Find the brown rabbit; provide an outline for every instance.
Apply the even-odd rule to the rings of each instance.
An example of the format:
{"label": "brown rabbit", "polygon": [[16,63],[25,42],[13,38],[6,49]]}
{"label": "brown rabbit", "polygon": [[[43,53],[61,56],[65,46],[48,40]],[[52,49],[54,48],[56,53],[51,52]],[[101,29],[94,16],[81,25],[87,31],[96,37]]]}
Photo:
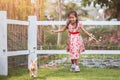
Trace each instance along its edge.
{"label": "brown rabbit", "polygon": [[29,67],[30,77],[35,77],[33,78],[37,77],[37,58],[36,60],[32,61],[34,60],[31,60],[31,63]]}

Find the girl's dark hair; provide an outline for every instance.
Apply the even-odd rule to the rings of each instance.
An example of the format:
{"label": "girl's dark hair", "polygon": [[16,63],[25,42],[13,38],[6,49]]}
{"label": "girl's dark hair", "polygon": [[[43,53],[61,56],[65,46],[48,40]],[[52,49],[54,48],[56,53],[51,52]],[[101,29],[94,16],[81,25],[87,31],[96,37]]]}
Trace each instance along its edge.
{"label": "girl's dark hair", "polygon": [[[66,16],[69,17],[72,13],[76,18],[76,27],[74,28],[77,28],[78,24],[78,16],[76,11],[69,11],[68,15]],[[66,27],[68,28],[68,27],[70,23],[70,21],[67,21],[67,23]]]}

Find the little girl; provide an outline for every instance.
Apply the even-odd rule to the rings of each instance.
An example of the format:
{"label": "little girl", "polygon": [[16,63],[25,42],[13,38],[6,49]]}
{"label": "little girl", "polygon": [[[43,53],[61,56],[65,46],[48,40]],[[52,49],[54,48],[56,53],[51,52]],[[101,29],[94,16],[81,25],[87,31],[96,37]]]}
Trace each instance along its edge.
{"label": "little girl", "polygon": [[79,54],[82,52],[86,51],[85,50],[83,42],[80,31],[80,29],[91,38],[95,41],[97,41],[94,37],[83,28],[82,23],[79,23],[78,20],[78,16],[76,12],[77,11],[70,11],[68,14],[68,18],[69,20],[64,28],[60,30],[51,30],[52,33],[64,32],[67,28],[68,30],[68,35],[67,46],[67,50],[70,54],[71,64],[72,62],[71,69],[69,70],[77,72],[78,71],[80,71],[80,69],[78,65]]}

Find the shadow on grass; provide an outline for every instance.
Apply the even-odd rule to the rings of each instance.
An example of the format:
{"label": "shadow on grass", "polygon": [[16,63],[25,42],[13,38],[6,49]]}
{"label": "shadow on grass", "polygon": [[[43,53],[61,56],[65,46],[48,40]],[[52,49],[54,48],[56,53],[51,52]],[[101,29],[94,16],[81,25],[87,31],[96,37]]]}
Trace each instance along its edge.
{"label": "shadow on grass", "polygon": [[[53,78],[51,79],[54,80],[54,77],[61,78],[65,78],[74,76],[75,74],[76,76],[76,77],[80,75],[82,73],[80,72],[70,72],[69,68],[59,68],[55,69],[49,69],[45,70],[47,69],[43,69],[39,70],[42,72],[39,72],[40,76],[39,79],[42,80],[49,80],[49,78]],[[63,79],[59,79],[61,80]],[[56,80],[56,79],[55,78],[55,80]],[[64,79],[64,80],[65,80],[66,79]]]}
{"label": "shadow on grass", "polygon": [[[16,79],[19,77],[26,76],[28,76],[28,72],[29,73],[26,67],[26,69],[24,68],[16,68],[14,69],[10,69],[8,72],[8,76],[0,76],[0,80],[9,80],[13,79],[14,80],[18,80],[20,79]],[[13,78],[15,77],[17,78],[15,79]]]}

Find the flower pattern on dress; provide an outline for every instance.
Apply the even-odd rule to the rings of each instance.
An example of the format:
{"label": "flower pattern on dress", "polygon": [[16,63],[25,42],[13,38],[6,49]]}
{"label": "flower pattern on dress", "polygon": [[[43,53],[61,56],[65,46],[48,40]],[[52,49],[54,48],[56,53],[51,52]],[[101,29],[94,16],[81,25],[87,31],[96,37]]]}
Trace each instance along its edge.
{"label": "flower pattern on dress", "polygon": [[[80,33],[76,34],[70,34],[68,33],[67,47],[67,51],[70,52],[70,59],[78,59],[79,57],[79,55],[80,53],[85,51],[84,44],[81,36]],[[75,27],[70,24],[68,27],[68,31],[73,32],[77,32],[75,31],[80,32],[80,27],[83,25],[80,23],[78,23],[78,25],[76,29],[74,28]]]}

